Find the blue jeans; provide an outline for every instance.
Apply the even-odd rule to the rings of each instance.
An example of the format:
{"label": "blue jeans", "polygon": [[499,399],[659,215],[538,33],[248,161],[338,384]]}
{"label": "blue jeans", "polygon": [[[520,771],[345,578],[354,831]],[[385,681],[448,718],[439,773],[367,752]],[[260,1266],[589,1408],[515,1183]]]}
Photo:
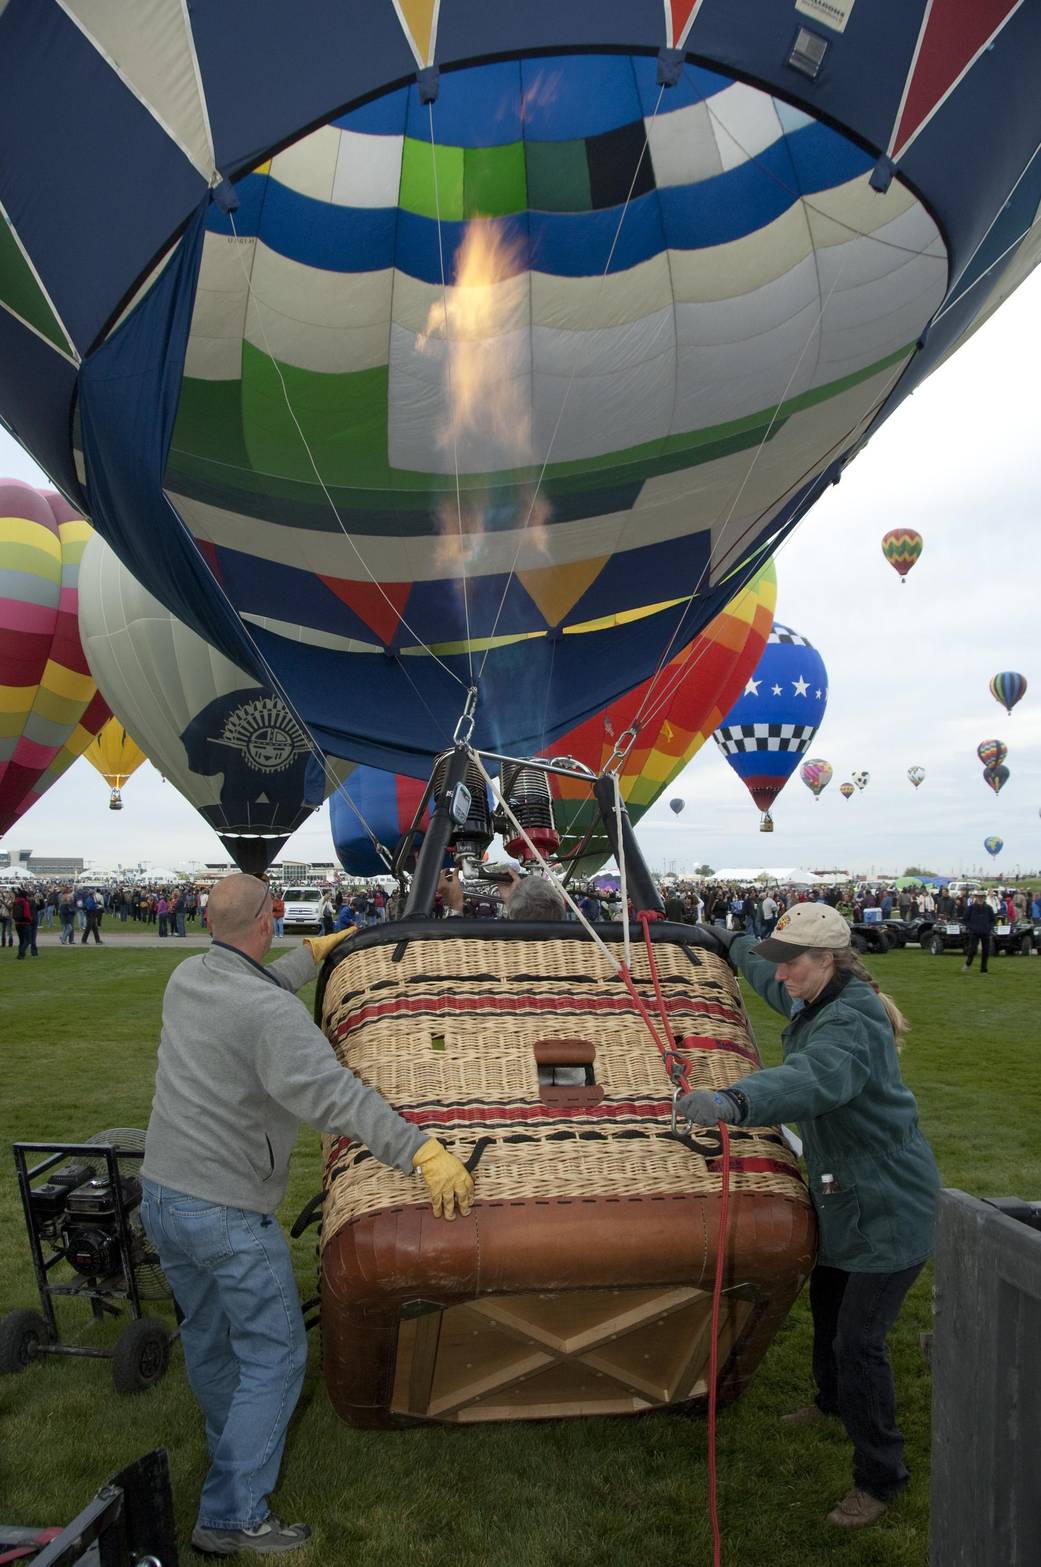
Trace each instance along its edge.
{"label": "blue jeans", "polygon": [[273,936],[279,938],[284,937],[284,916],[273,916]]}
{"label": "blue jeans", "polygon": [[203,1486],[197,1523],[205,1529],[253,1528],[269,1515],[268,1495],[276,1483],[289,1423],[301,1390],[307,1357],[306,1335],[287,1242],[274,1217],[213,1204],[144,1180],[140,1214],[184,1317],[180,1333],[190,1385],[204,1415],[211,1466]]}

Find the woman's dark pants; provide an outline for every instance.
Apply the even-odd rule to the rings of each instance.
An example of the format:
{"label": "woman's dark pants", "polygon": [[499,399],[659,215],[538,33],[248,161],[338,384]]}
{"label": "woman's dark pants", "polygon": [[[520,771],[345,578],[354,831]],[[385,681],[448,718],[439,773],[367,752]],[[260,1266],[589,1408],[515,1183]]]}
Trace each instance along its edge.
{"label": "woman's dark pants", "polygon": [[818,1391],[816,1403],[824,1413],[841,1417],[854,1448],[853,1485],[886,1502],[905,1487],[910,1475],[905,1463],[903,1438],[896,1424],[894,1384],[885,1341],[907,1293],[924,1266],[924,1262],[895,1273],[851,1272],[817,1265],[810,1278],[810,1300],[814,1327],[813,1372]]}

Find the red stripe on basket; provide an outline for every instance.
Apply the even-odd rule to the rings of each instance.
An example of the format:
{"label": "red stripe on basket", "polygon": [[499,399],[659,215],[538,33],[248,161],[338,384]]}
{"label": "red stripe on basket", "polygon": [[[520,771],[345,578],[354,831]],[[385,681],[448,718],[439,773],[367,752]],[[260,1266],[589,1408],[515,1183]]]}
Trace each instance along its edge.
{"label": "red stripe on basket", "polygon": [[[468,1014],[477,1012],[524,1011],[546,1012],[564,1017],[579,1014],[630,1013],[633,1009],[628,997],[623,994],[613,998],[568,997],[565,1003],[559,995],[541,996],[514,993],[508,996],[479,995],[468,997],[447,996],[416,998],[404,997],[363,1007],[351,1013],[336,1027],[333,1037],[338,1040],[357,1027],[399,1013],[437,1015],[444,1013]],[[669,1012],[717,1017],[740,1027],[744,1021],[739,1013],[716,1002],[676,998],[666,1002]]]}
{"label": "red stripe on basket", "polygon": [[[780,1161],[764,1157],[750,1156],[742,1158],[732,1156],[730,1162],[731,1171],[743,1171],[751,1173],[773,1173],[797,1179],[797,1174],[793,1167]],[[722,1159],[710,1159],[705,1162],[708,1170],[715,1172],[722,1168]]]}
{"label": "red stripe on basket", "polygon": [[671,1115],[671,1099],[662,1101],[601,1102],[594,1106],[571,1105],[545,1105],[539,1102],[520,1105],[486,1104],[455,1108],[445,1105],[424,1109],[405,1109],[398,1112],[408,1121],[418,1126],[451,1122],[496,1124],[501,1122],[514,1123],[583,1119],[608,1120],[625,1118],[629,1119],[668,1120]]}

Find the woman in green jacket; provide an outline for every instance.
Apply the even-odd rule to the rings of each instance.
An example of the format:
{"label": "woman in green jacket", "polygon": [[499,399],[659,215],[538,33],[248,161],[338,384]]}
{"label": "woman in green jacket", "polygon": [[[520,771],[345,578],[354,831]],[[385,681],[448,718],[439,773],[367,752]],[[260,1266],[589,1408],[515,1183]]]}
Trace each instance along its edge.
{"label": "woman in green jacket", "polygon": [[885,1341],[906,1295],[932,1251],[939,1179],[934,1157],[918,1125],[916,1100],[901,1079],[898,1040],[908,1025],[891,999],[881,994],[851,948],[849,925],[836,910],[818,902],[793,905],[764,942],[712,928],[705,931],[769,1005],[790,1019],[783,1033],[784,1064],[756,1072],[721,1092],[698,1090],[680,1098],[679,1111],[698,1126],[720,1121],[757,1126],[795,1121],[803,1140],[809,1186],[819,1225],[819,1256],[809,1284],[814,1330],[813,1371],[817,1389],[816,1403],[785,1418],[799,1423],[832,1415],[841,1417],[854,1447],[853,1488],[827,1517],[837,1526],[860,1527],[874,1522],[909,1480]]}

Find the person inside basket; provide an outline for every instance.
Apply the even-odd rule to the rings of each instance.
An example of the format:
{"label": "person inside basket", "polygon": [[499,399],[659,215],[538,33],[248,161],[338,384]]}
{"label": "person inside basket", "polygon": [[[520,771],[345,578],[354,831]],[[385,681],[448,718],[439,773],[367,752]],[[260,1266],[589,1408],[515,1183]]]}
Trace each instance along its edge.
{"label": "person inside basket", "polygon": [[290,1253],[274,1212],[283,1198],[299,1122],[365,1143],[374,1156],[408,1175],[420,1171],[436,1214],[448,1219],[470,1210],[474,1181],[457,1158],[402,1117],[377,1093],[340,1065],[328,1041],[293,993],[315,978],[316,968],[348,932],[311,939],[265,968],[273,932],[271,888],[251,875],[232,875],[216,885],[208,904],[208,920],[214,940],[209,950],[178,965],[165,989],[154,1096],[142,1164],[141,1217],[183,1315],[181,1337],[190,1384],[203,1412],[210,1460],[191,1543],[207,1554],[277,1554],[298,1549],[311,1534],[307,1525],[283,1523],[269,1511],[268,1496],[277,1480],[289,1422],[301,1390],[306,1360],[306,1336]]}
{"label": "person inside basket", "polygon": [[818,1219],[820,1253],[810,1281],[816,1402],[784,1418],[798,1424],[838,1415],[853,1445],[853,1489],[827,1516],[830,1523],[850,1529],[874,1523],[909,1480],[902,1437],[896,1423],[893,1381],[885,1338],[932,1250],[939,1179],[933,1154],[919,1127],[915,1099],[900,1077],[899,1040],[908,1025],[895,1004],[878,990],[851,947],[851,928],[837,910],[820,903],[801,903],[782,915],[768,940],[701,927],[706,944],[720,949],[770,1006],[791,1020],[783,1034],[784,1064],[755,1072],[719,1093],[699,1089],[678,1099],[679,1112],[700,1126],[720,1121],[760,1126],[795,1120],[803,1140],[811,1195]]}

